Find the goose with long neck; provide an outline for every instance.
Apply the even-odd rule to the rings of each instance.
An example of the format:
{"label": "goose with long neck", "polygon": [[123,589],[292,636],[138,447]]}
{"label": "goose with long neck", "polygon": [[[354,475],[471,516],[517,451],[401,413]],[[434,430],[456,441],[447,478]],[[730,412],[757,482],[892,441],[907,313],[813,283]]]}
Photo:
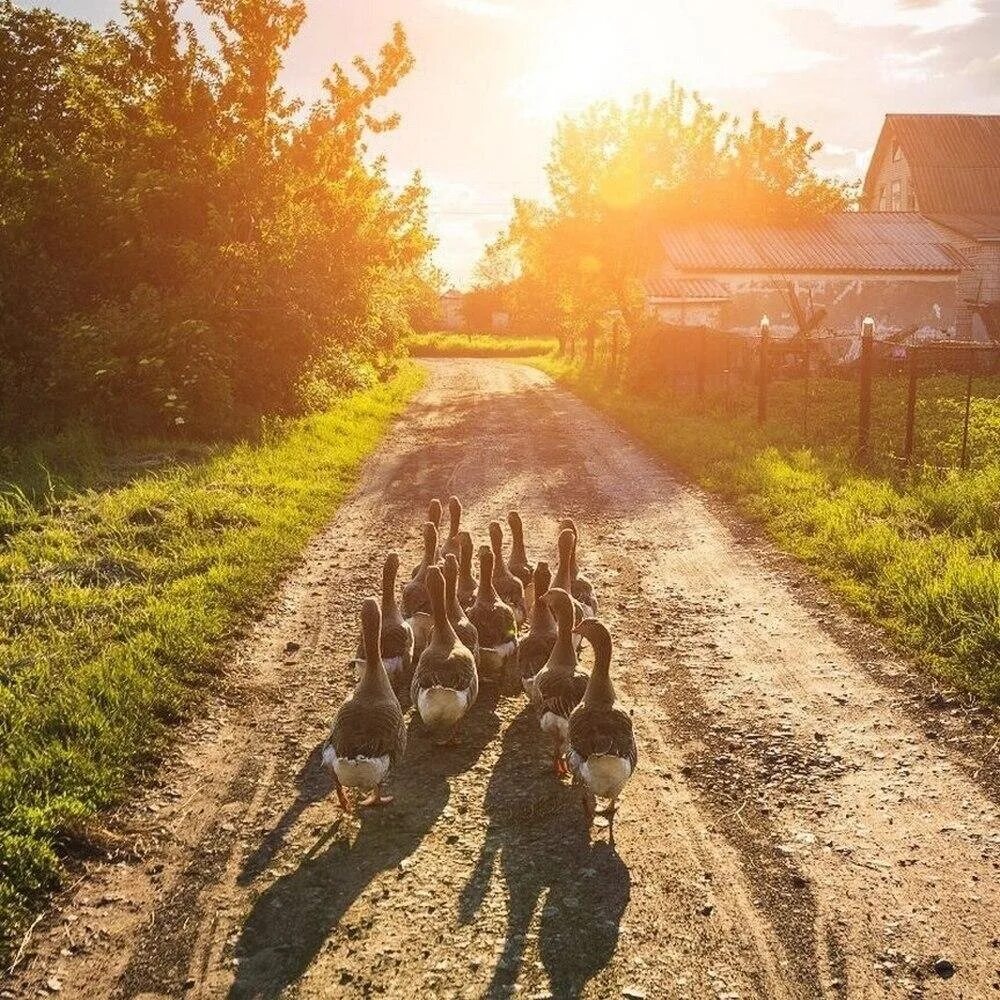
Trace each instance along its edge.
{"label": "goose with long neck", "polygon": [[442,558],[446,558],[449,554],[454,555],[456,559],[460,559],[461,549],[460,524],[463,511],[461,502],[457,496],[451,496],[448,501],[449,519],[449,529],[447,537],[441,548]]}
{"label": "goose with long neck", "polygon": [[458,600],[457,595],[458,563],[454,554],[449,553],[445,556],[443,573],[445,581],[445,603],[448,617],[459,639],[473,654],[478,666],[479,660],[479,642],[477,629],[470,620]]}
{"label": "goose with long neck", "polygon": [[361,806],[380,806],[392,802],[392,796],[382,796],[382,786],[391,771],[401,760],[406,748],[406,730],[400,705],[385,668],[381,653],[381,615],[379,602],[371,598],[364,600],[361,614],[365,664],[361,677],[352,693],[338,711],[322,753],[323,764],[331,770],[340,805],[347,811],[351,808],[344,788],[353,788],[371,793]]}
{"label": "goose with long neck", "polygon": [[615,692],[610,676],[612,645],[610,633],[598,619],[587,619],[576,626],[594,650],[595,662],[582,702],[572,711],[569,722],[569,748],[567,759],[568,767],[584,789],[584,809],[591,825],[596,812],[597,799],[607,800],[610,805],[600,813],[608,819],[610,844],[614,844],[613,824],[619,797],[636,768],[638,756],[631,716],[615,706]]}
{"label": "goose with long neck", "polygon": [[[572,554],[575,543],[575,536],[570,529],[561,529],[558,540],[558,561],[555,576],[552,584],[553,588],[563,590],[569,595],[574,614],[574,625],[586,618],[595,616],[589,607],[572,596]],[[573,633],[573,640],[575,647],[579,648],[582,638],[579,634]]]}
{"label": "goose with long neck", "polygon": [[527,558],[524,541],[523,524],[519,511],[514,510],[508,513],[507,519],[511,532],[512,545],[508,565],[509,572],[521,581],[526,593],[533,583],[533,573],[534,569]]}
{"label": "goose with long neck", "polygon": [[492,548],[484,545],[479,549],[480,575],[476,600],[468,611],[468,616],[477,630],[480,644],[480,663],[484,678],[500,683],[505,692],[510,685],[510,678],[517,670],[518,642],[518,627],[514,612],[499,596],[494,585],[494,558]]}
{"label": "goose with long neck", "polygon": [[441,522],[443,515],[443,509],[440,500],[434,498],[429,502],[426,523],[432,524],[435,529],[435,548],[429,558],[425,548],[422,559],[414,568],[411,573],[411,580],[423,574],[430,565],[437,564],[441,557],[437,546],[440,535]]}
{"label": "goose with long neck", "polygon": [[549,589],[551,581],[551,573],[547,562],[541,560],[534,569],[533,578],[533,586],[536,597],[531,610],[529,632],[519,643],[519,667],[523,690],[530,696],[532,692],[535,675],[541,670],[550,656],[558,634],[556,622],[548,603],[543,599]]}
{"label": "goose with long neck", "polygon": [[523,583],[509,571],[503,556],[503,532],[499,521],[491,521],[489,527],[489,531],[494,563],[492,577],[494,587],[500,597],[514,612],[518,625],[523,624],[527,616]]}
{"label": "goose with long neck", "polygon": [[573,543],[569,558],[569,567],[570,591],[574,598],[590,609],[592,616],[596,616],[598,612],[598,603],[592,582],[585,576],[579,572],[578,561],[579,534],[575,521],[571,518],[564,518],[560,523],[560,532],[567,530],[571,531],[573,536]]}
{"label": "goose with long neck", "polygon": [[[391,551],[386,557],[383,568],[381,596],[381,635],[380,646],[383,662],[393,688],[404,712],[410,707],[410,687],[415,662],[414,655],[414,635],[410,624],[403,618],[396,599],[395,586],[400,560],[398,553]],[[365,664],[364,640],[362,635],[355,664],[359,680]]]}
{"label": "goose with long neck", "polygon": [[467,610],[472,606],[476,599],[478,585],[472,570],[472,563],[474,547],[471,534],[464,530],[459,533],[459,574],[457,582],[457,595],[460,605]]}
{"label": "goose with long neck", "polygon": [[474,655],[459,639],[447,614],[444,577],[438,567],[432,565],[427,572],[427,586],[432,606],[433,628],[430,640],[420,657],[414,675],[411,688],[411,697],[425,725],[434,733],[436,743],[446,743],[453,739],[456,728],[475,702],[478,695],[479,680]]}
{"label": "goose with long neck", "polygon": [[404,587],[402,593],[402,615],[409,623],[414,636],[415,646],[414,656],[418,658],[429,639],[431,627],[431,602],[426,586],[426,579],[428,571],[437,561],[438,539],[437,528],[428,520],[423,529],[424,553],[420,570]]}
{"label": "goose with long neck", "polygon": [[562,589],[550,589],[541,600],[547,604],[553,613],[557,624],[557,635],[548,659],[534,679],[530,695],[539,713],[541,727],[552,742],[554,772],[560,776],[568,773],[565,756],[569,748],[568,738],[570,714],[583,697],[588,681],[587,674],[579,670],[573,639],[574,611],[571,596]]}

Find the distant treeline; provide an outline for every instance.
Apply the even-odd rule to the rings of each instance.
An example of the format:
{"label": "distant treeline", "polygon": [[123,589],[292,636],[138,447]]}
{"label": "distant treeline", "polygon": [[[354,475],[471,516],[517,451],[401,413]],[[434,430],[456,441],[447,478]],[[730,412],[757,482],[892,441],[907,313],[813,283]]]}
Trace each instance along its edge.
{"label": "distant treeline", "polygon": [[305,3],[282,0],[197,0],[198,18],[215,36],[211,46],[178,16],[179,0],[125,0],[121,22],[100,30],[44,9],[25,10],[0,0],[0,435],[42,434],[82,421],[123,434],[175,432],[206,435],[240,428],[260,414],[296,411],[369,377],[392,357],[412,310],[433,294],[425,191],[418,175],[401,192],[390,188],[383,164],[366,153],[367,136],[396,126],[396,116],[379,117],[376,106],[411,68],[412,57],[400,26],[372,64],[356,59],[350,72],[334,65],[323,83],[324,97],[305,109],[277,85],[284,52],[305,18]]}

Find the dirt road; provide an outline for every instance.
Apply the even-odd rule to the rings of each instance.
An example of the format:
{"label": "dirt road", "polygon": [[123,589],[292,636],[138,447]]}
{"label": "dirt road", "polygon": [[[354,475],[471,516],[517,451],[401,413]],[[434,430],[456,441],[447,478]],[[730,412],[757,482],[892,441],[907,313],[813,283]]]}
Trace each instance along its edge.
{"label": "dirt road", "polygon": [[[939,694],[885,654],[876,636],[842,616],[816,587],[589,409],[530,368],[498,362],[434,362],[427,387],[369,463],[359,487],[246,638],[207,717],[188,726],[153,786],[113,820],[104,857],[81,866],[80,880],[36,928],[26,961],[6,988],[13,997],[57,992],[64,997],[544,997],[751,998],[1000,997],[1000,830],[988,714]],[[624,799],[616,853],[584,829],[577,797],[548,773],[538,728],[522,701],[481,696],[464,746],[442,751],[413,732],[405,765],[393,783],[396,805],[376,814],[342,818],[319,765],[319,746],[345,689],[360,598],[375,591],[383,552],[401,546],[407,569],[418,557],[421,514],[429,496],[461,495],[477,539],[490,519],[517,505],[524,515],[530,557],[551,556],[558,516],[571,513],[580,525],[582,562],[599,589],[603,615],[617,640],[614,669],[620,698],[634,710],[641,766]]]}

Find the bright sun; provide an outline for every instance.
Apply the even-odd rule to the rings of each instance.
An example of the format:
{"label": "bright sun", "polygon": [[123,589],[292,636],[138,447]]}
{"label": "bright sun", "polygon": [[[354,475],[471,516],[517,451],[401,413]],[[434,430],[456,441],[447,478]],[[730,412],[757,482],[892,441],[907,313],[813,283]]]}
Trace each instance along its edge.
{"label": "bright sun", "polygon": [[624,99],[643,89],[663,90],[670,79],[690,88],[709,90],[753,85],[772,73],[778,60],[785,71],[806,66],[819,57],[805,52],[791,52],[782,28],[760,5],[719,0],[625,0],[611,7],[605,0],[579,0],[550,11],[538,24],[536,53],[532,67],[516,82],[515,91],[529,115],[552,119],[604,98]]}

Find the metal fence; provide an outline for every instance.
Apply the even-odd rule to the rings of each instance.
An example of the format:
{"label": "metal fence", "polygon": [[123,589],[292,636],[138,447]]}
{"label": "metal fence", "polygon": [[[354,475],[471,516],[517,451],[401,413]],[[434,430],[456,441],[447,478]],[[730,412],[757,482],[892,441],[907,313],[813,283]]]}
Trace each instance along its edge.
{"label": "metal fence", "polygon": [[759,424],[785,428],[806,443],[835,442],[849,449],[860,463],[923,464],[969,468],[975,458],[975,443],[983,457],[998,458],[1000,439],[1000,344],[942,341],[905,344],[875,338],[873,326],[867,325],[859,337],[809,336],[788,339],[773,337],[765,325],[756,337],[699,327],[663,326],[646,336],[631,353],[627,379],[639,389],[669,392],[732,415],[753,416]]}

